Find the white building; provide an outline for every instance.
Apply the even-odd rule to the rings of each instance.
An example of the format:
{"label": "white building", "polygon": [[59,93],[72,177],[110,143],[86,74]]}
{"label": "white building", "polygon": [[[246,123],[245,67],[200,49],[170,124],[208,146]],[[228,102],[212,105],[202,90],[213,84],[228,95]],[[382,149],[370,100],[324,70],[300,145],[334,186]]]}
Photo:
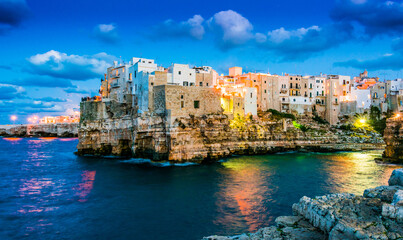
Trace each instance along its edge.
{"label": "white building", "polygon": [[245,93],[244,98],[244,107],[245,115],[250,114],[254,115],[252,116],[257,116],[257,89],[253,87],[246,87],[248,88],[244,88]]}
{"label": "white building", "polygon": [[356,106],[358,114],[359,113],[363,113],[364,111],[369,109],[371,105],[371,96],[370,89],[360,89],[356,87],[353,87],[351,90],[351,99],[356,101]]}
{"label": "white building", "polygon": [[195,69],[189,68],[189,65],[185,64],[172,64],[168,69],[168,73],[171,73],[172,75],[171,79],[169,83],[177,85],[186,86],[194,86],[195,84],[196,78],[196,74]]}

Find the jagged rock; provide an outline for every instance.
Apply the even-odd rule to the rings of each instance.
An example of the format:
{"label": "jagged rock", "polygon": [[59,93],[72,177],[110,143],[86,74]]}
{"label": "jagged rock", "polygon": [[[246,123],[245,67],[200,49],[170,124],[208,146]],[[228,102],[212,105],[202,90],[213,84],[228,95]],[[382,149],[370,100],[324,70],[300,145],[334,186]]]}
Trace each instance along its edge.
{"label": "jagged rock", "polygon": [[403,186],[403,168],[399,168],[401,169],[396,169],[393,171],[391,176],[388,182],[390,186],[399,185],[399,186]]}
{"label": "jagged rock", "polygon": [[394,194],[393,198],[392,205],[401,206],[403,206],[403,190],[399,190]]}
{"label": "jagged rock", "polygon": [[382,160],[385,162],[398,163],[403,163],[403,116],[395,117],[387,119],[386,123],[386,127],[384,131],[384,141],[386,144],[385,150],[382,156]]}
{"label": "jagged rock", "polygon": [[363,196],[367,198],[378,198],[386,202],[391,203],[395,194],[398,190],[403,190],[403,187],[399,186],[381,186],[374,188],[365,190]]}

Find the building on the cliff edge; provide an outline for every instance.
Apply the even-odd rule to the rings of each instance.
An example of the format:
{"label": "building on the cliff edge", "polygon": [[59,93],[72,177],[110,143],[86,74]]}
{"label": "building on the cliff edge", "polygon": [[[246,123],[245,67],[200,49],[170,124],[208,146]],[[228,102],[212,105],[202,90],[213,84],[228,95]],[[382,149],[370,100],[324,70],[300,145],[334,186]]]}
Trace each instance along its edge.
{"label": "building on the cliff edge", "polygon": [[40,119],[39,122],[41,124],[49,124],[68,123],[78,123],[80,119],[80,115],[78,111],[76,114],[67,116],[46,116]]}
{"label": "building on the cliff edge", "polygon": [[367,70],[352,80],[349,76],[337,75],[330,75],[306,76],[286,74],[280,75],[273,75],[269,73],[244,73],[241,67],[230,67],[227,75],[219,75],[215,70],[208,66],[192,67],[186,64],[173,63],[167,68],[157,65],[153,59],[133,58],[127,63],[114,62],[113,66],[109,67],[101,83],[100,92],[103,102],[130,103],[132,107],[138,114],[157,113],[165,113],[173,117],[214,113],[220,111],[232,117],[239,115],[249,115],[257,116],[258,112],[273,109],[283,112],[302,114],[311,114],[319,116],[325,119],[331,124],[339,123],[339,117],[368,111],[371,106],[377,106],[383,113],[388,109],[397,110],[402,108],[402,94],[398,91],[403,90],[402,78],[381,83],[377,77],[368,77]]}

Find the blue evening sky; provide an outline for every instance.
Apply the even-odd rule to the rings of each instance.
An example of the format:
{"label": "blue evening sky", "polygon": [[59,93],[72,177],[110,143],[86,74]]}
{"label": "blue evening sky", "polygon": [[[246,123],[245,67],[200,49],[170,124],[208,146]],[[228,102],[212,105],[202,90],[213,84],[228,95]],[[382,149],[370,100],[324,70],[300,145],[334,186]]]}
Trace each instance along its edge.
{"label": "blue evening sky", "polygon": [[403,77],[403,15],[403,0],[345,0],[325,1],[321,0],[209,1],[191,1],[177,0],[173,1],[85,0],[0,0],[0,124],[10,123],[10,115],[18,115],[17,123],[25,123],[28,117],[34,115],[42,116],[67,114],[78,108],[80,97],[97,94],[101,77],[107,66],[114,60],[122,59],[127,61],[132,57],[153,58],[160,65],[167,67],[173,62],[194,65],[207,65],[226,75],[230,66],[241,66],[245,71],[313,75],[321,73],[356,76],[366,68],[372,76],[379,76],[382,80]]}

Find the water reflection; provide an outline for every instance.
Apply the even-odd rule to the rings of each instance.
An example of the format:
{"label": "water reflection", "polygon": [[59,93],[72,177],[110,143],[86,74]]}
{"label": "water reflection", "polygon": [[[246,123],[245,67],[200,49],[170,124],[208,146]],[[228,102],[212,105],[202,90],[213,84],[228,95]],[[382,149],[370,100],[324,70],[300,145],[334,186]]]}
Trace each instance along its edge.
{"label": "water reflection", "polygon": [[93,187],[93,184],[95,180],[96,171],[84,171],[82,175],[82,182],[80,183],[78,188],[76,188],[77,193],[76,194],[79,198],[78,202],[79,200],[81,202],[85,202],[88,200],[87,198],[91,191]]}
{"label": "water reflection", "polygon": [[385,169],[385,166],[374,163],[374,158],[381,156],[381,151],[372,151],[370,152],[348,152],[336,154],[323,155],[319,155],[320,158],[325,159],[329,163],[325,165],[324,172],[328,173],[329,178],[327,182],[332,183],[331,192],[349,192],[361,195],[363,189],[372,188],[378,186],[380,181],[384,184],[386,184],[394,168],[399,168],[399,166],[391,166]]}
{"label": "water reflection", "polygon": [[6,138],[1,138],[4,140],[11,142],[17,142],[23,139],[21,138],[12,137],[8,137]]}
{"label": "water reflection", "polygon": [[214,223],[229,227],[240,227],[244,228],[244,226],[239,226],[244,222],[250,232],[254,231],[258,229],[264,221],[269,219],[266,202],[268,197],[271,195],[267,186],[268,180],[270,176],[269,172],[266,166],[259,164],[234,160],[221,164],[226,168],[221,172],[224,174],[223,181],[219,184],[220,190],[218,193],[216,204],[220,213]]}

